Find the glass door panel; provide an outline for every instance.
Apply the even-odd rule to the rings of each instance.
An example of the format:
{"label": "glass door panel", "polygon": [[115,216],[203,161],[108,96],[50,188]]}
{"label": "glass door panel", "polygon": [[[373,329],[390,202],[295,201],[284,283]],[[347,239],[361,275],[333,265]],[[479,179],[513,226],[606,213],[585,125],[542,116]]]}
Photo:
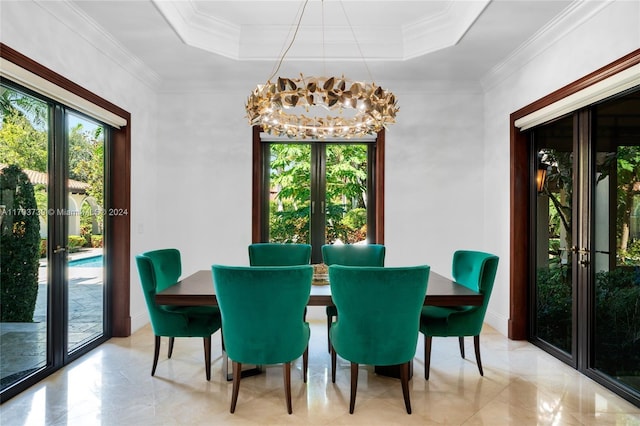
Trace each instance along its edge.
{"label": "glass door panel", "polygon": [[264,168],[264,184],[263,205],[269,205],[269,212],[262,212],[267,229],[262,229],[263,241],[290,243],[306,243],[312,245],[312,263],[322,263],[321,246],[326,243],[360,243],[368,240],[368,224],[374,221],[368,195],[373,192],[372,185],[374,145],[370,143],[309,142],[297,141],[290,143],[271,142],[265,144],[264,153],[269,162]]}
{"label": "glass door panel", "polygon": [[48,365],[48,309],[49,273],[47,258],[48,197],[49,108],[46,103],[5,86],[0,86],[0,96],[2,100],[0,131],[0,300],[1,304],[0,335],[0,375],[1,391]]}
{"label": "glass door panel", "polygon": [[573,358],[573,345],[574,327],[573,323],[574,291],[572,264],[573,258],[573,201],[574,163],[573,140],[573,117],[567,117],[536,130],[534,134],[536,149],[538,153],[538,170],[544,173],[542,187],[538,190],[536,198],[535,255],[535,292],[534,297],[536,304],[533,335],[550,346],[564,353],[564,357]]}
{"label": "glass door panel", "polygon": [[368,174],[369,170],[368,157],[368,146],[352,144],[345,145],[333,144],[327,144],[326,149],[326,211],[325,240],[328,245],[338,242],[350,244],[367,241],[367,212]]}
{"label": "glass door panel", "polygon": [[104,331],[104,258],[103,254],[104,208],[104,127],[77,115],[67,113],[68,169],[66,222],[67,230],[67,249],[68,255],[66,259],[68,291],[67,328],[67,349],[69,353],[86,343],[101,336]]}
{"label": "glass door panel", "polygon": [[640,91],[636,90],[576,112],[570,116],[541,126],[533,130],[534,148],[538,155],[537,173],[543,186],[538,188],[534,203],[535,283],[532,294],[533,327],[532,341],[543,348],[636,404],[640,399]]}
{"label": "glass door panel", "polygon": [[[269,176],[265,188],[269,188],[268,237],[268,242],[293,243],[311,243],[311,227],[310,223],[311,205],[311,144],[303,144],[271,143],[270,150]],[[313,205],[314,209],[320,207]]]}
{"label": "glass door panel", "polygon": [[593,341],[593,357],[592,367],[624,386],[632,388],[636,394],[640,393],[640,91],[596,107],[594,111],[595,155],[596,168],[594,198],[594,258],[595,287]]}

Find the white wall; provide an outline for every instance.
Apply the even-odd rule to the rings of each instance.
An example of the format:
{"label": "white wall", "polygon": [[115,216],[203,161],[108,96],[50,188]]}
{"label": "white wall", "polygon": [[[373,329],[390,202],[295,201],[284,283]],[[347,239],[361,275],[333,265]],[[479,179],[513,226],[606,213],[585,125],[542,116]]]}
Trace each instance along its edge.
{"label": "white wall", "polygon": [[[131,132],[132,137],[131,156],[132,169],[131,206],[132,239],[131,244],[132,254],[156,247],[157,234],[145,231],[157,229],[154,208],[158,194],[156,189],[150,190],[142,183],[151,182],[157,167],[147,159],[154,157],[155,143],[157,136],[157,95],[154,89],[154,76],[137,64],[135,60],[112,43],[100,31],[79,19],[76,11],[64,2],[45,2],[37,4],[29,1],[19,2],[3,2],[0,6],[0,18],[1,38],[3,43],[113,103],[130,112],[132,121]],[[132,330],[137,329],[148,322],[146,307],[138,282],[137,271],[132,257],[131,268],[131,306]]]}
{"label": "white wall", "polygon": [[[386,199],[385,224],[388,265],[429,264],[436,270],[449,274],[452,252],[458,247],[482,247],[482,144],[482,95],[478,86],[462,88],[436,82],[420,89],[419,93],[403,91],[400,84],[392,86],[401,106],[399,121],[386,132]],[[244,84],[233,84],[245,89],[206,93],[163,93],[160,97],[158,148],[155,161],[158,175],[153,185],[159,193],[158,220],[163,245],[177,247],[183,254],[184,272],[207,268],[213,263],[248,264],[247,246],[251,241],[251,128],[245,119],[244,102],[254,83],[248,81]],[[450,119],[460,113],[460,119]]]}
{"label": "white wall", "polygon": [[511,113],[560,88],[608,64],[640,47],[640,2],[619,0],[610,3],[590,2],[581,5],[566,20],[558,22],[553,30],[541,35],[512,56],[497,72],[485,78],[484,121],[484,219],[484,249],[500,255],[500,265],[494,290],[485,321],[502,333],[507,335],[509,314],[509,205],[510,178],[509,117]]}
{"label": "white wall", "polygon": [[[600,10],[589,1],[590,10],[583,20],[572,20],[556,28],[557,39],[540,36],[484,80],[484,96],[479,85],[453,85],[443,82],[427,82],[411,92],[402,82],[383,82],[398,97],[401,108],[397,123],[387,131],[385,227],[388,265],[428,263],[436,271],[449,275],[452,252],[460,247],[495,252],[501,259],[496,285],[486,321],[506,335],[509,304],[509,113],[639,47],[639,2],[618,1]],[[251,237],[251,130],[244,118],[244,102],[255,81],[236,81],[220,91],[160,92],[154,76],[115,46],[105,50],[105,38],[97,29],[58,17],[75,15],[64,2],[25,2],[2,2],[0,21],[2,42],[131,112],[132,116],[132,255],[149,249],[173,246],[183,251],[185,273],[209,267],[213,263],[247,264],[246,247]],[[137,270],[131,261],[131,311],[133,331],[147,322],[146,308],[138,284]]]}

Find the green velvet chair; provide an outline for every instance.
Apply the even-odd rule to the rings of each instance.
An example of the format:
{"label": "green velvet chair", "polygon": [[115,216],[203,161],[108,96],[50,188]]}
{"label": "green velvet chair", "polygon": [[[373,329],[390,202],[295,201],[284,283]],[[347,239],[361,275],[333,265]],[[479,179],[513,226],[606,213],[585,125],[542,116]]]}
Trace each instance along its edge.
{"label": "green velvet chair", "polygon": [[[359,245],[345,244],[339,244],[337,245],[323,245],[321,249],[323,257],[323,261],[326,265],[363,266],[376,266],[380,267],[384,266],[385,252],[385,246],[378,244]],[[331,344],[329,335],[329,331],[334,319],[338,314],[335,306],[326,306],[327,324],[328,350],[331,351]]]}
{"label": "green velvet chair", "polygon": [[311,254],[311,245],[307,244],[263,243],[255,243],[248,246],[250,266],[282,266],[305,265],[310,264]]}
{"label": "green velvet chair", "polygon": [[314,268],[310,265],[288,266],[253,267],[212,265],[212,270],[214,285],[222,317],[222,325],[227,353],[233,364],[233,388],[230,412],[234,414],[240,386],[242,364],[254,364],[258,365],[283,364],[285,394],[288,413],[292,414],[290,373],[292,361],[303,355],[303,377],[306,384],[308,363],[308,345],[310,334],[309,324],[303,320],[303,313],[309,299]]}
{"label": "green velvet chair", "polygon": [[333,300],[338,312],[337,320],[330,329],[331,342],[332,382],[335,383],[337,354],[351,362],[351,391],[349,412],[353,414],[356,398],[359,364],[382,366],[400,365],[400,377],[407,413],[411,415],[411,409],[408,383],[409,379],[410,363],[415,355],[421,310],[423,305],[428,283],[430,267],[426,265],[406,267],[360,267],[333,265],[329,267],[329,278]]}
{"label": "green velvet chair", "polygon": [[474,336],[474,346],[477,364],[481,377],[483,373],[480,353],[479,338],[495,279],[499,258],[492,254],[476,251],[459,250],[454,253],[452,264],[452,274],[454,281],[484,295],[482,306],[437,307],[433,306],[425,306],[422,311],[419,331],[425,335],[425,380],[429,379],[432,336],[443,337],[458,336],[461,356],[465,358],[464,345],[464,336]]}
{"label": "green velvet chair", "polygon": [[211,373],[211,335],[221,328],[221,319],[219,309],[215,307],[185,307],[156,305],[155,300],[155,294],[177,283],[181,274],[181,259],[180,252],[176,249],[162,249],[146,252],[136,256],[136,263],[155,338],[154,357],[151,375],[155,374],[159,356],[161,340],[161,336],[169,337],[168,359],[172,356],[175,337],[202,337],[204,344],[206,378],[210,381]]}

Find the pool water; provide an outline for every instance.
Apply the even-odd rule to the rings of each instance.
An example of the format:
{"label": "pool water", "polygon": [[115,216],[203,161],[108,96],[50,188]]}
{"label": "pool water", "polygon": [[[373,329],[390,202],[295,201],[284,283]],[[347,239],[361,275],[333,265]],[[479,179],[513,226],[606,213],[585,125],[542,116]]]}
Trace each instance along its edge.
{"label": "pool water", "polygon": [[97,255],[99,256],[94,256],[86,258],[69,261],[68,265],[70,267],[89,267],[98,268],[104,266],[103,261],[103,255]]}

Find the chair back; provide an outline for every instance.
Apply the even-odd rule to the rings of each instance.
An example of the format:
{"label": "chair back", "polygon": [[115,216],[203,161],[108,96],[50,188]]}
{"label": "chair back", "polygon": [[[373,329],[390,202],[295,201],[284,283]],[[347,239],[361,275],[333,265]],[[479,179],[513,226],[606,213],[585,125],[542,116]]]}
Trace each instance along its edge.
{"label": "chair back", "polygon": [[181,255],[179,250],[172,248],[144,252],[142,255],[151,260],[155,274],[156,286],[156,291],[159,292],[177,283],[182,275]]}
{"label": "chair back", "polygon": [[[464,327],[461,322],[460,328],[465,330],[465,334],[470,335],[476,335],[480,333],[491,294],[493,288],[499,260],[498,256],[488,253],[478,251],[460,250],[454,253],[452,264],[452,276],[455,281],[475,291],[481,292],[484,296],[482,305],[468,308],[463,314],[453,313],[448,320],[453,330],[458,320],[464,321]],[[473,330],[468,330],[470,326]]]}
{"label": "chair back", "polygon": [[405,363],[414,357],[417,343],[421,311],[424,303],[429,275],[430,267],[426,265],[406,267],[360,267],[333,265],[329,267],[329,278],[333,300],[338,310],[338,320],[331,328],[331,341],[337,353],[342,357],[352,362],[370,365],[393,365]]}
{"label": "chair back", "polygon": [[307,244],[263,243],[255,243],[248,246],[250,266],[282,266],[305,265],[310,264],[311,256],[311,245]]}
{"label": "chair back", "polygon": [[[159,283],[162,282],[165,286],[164,288],[168,287],[167,283],[171,281],[167,276],[174,276],[176,272],[175,265],[164,273],[162,260],[169,251],[165,253],[148,252],[138,255],[135,257],[145,300],[150,318],[151,325],[156,336],[180,336],[187,335],[188,325],[188,320],[187,316],[176,312],[171,312],[156,304],[155,299],[156,293],[162,289]],[[165,250],[160,250],[157,252],[165,252]],[[168,257],[174,259],[170,254]]]}
{"label": "chair back", "polygon": [[258,267],[211,265],[216,295],[222,318],[222,325],[225,347],[230,359],[242,363],[264,365],[290,362],[302,355],[307,346],[310,333],[308,323],[304,322],[304,311],[309,299],[313,273],[312,265]]}
{"label": "chair back", "polygon": [[374,244],[358,245],[350,244],[328,245],[322,245],[323,262],[327,265],[362,266],[376,266],[380,267],[384,266],[385,250],[385,246],[380,244]]}

